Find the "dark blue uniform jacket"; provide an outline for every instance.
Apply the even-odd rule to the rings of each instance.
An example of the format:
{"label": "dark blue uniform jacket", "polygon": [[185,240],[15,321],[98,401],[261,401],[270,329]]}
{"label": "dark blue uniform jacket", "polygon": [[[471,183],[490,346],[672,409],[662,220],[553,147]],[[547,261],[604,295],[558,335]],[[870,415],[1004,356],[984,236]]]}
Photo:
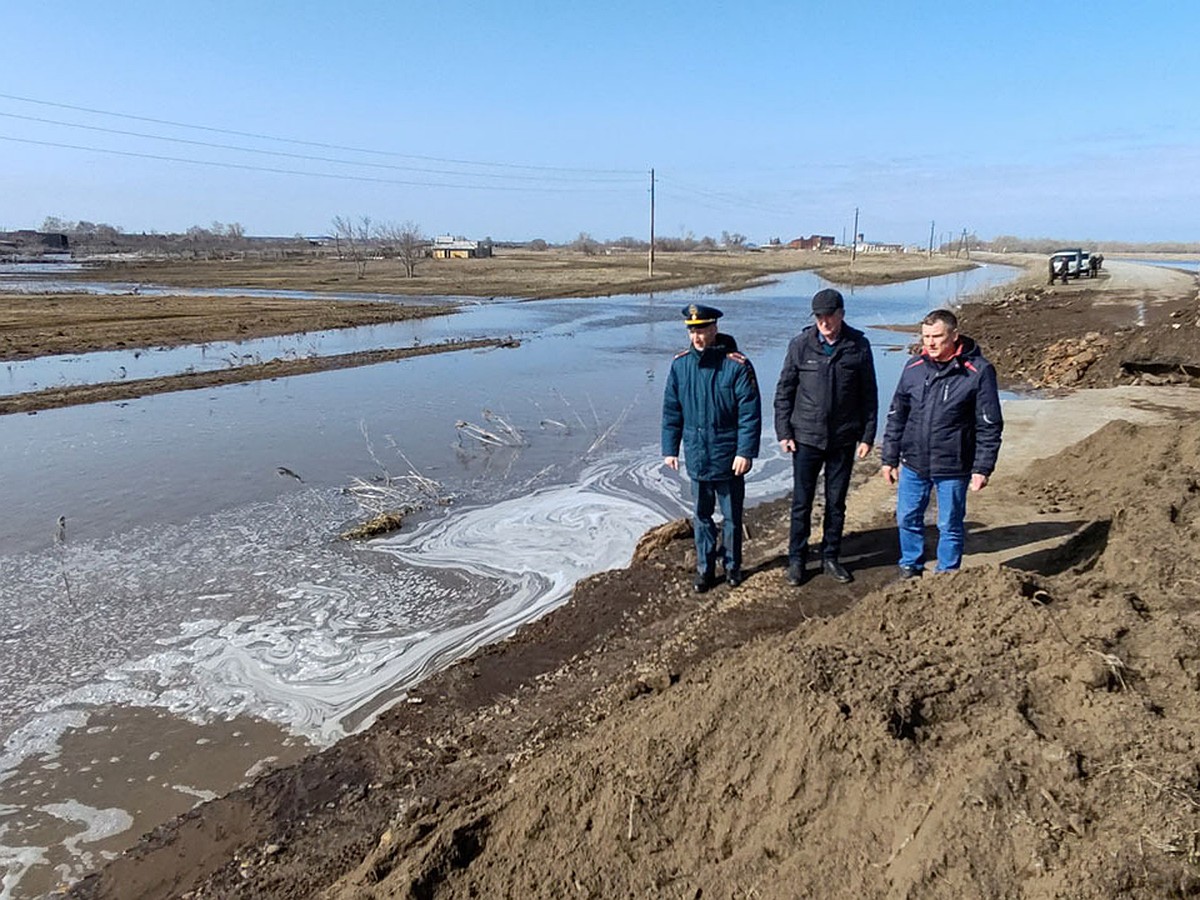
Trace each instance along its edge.
{"label": "dark blue uniform jacket", "polygon": [[982,355],[974,339],[960,335],[958,353],[947,364],[938,365],[923,352],[911,360],[903,371],[888,412],[882,451],[882,464],[888,466],[905,465],[926,478],[966,477],[974,473],[991,475],[995,466],[1001,442],[1003,423],[994,368]]}
{"label": "dark blue uniform jacket", "polygon": [[661,444],[663,456],[678,456],[682,441],[688,474],[694,480],[723,480],[731,477],[734,457],[757,458],[761,435],[761,400],[754,370],[748,359],[736,351],[736,343],[728,335],[718,335],[717,344],[701,353],[693,347],[677,355],[671,366],[664,394]]}
{"label": "dark blue uniform jacket", "polygon": [[815,325],[806,328],[790,342],[777,386],[774,400],[776,437],[781,441],[787,439],[823,450],[841,448],[861,442],[874,445],[877,422],[878,398],[873,357],[869,341],[861,331],[844,324],[830,355],[826,353]]}

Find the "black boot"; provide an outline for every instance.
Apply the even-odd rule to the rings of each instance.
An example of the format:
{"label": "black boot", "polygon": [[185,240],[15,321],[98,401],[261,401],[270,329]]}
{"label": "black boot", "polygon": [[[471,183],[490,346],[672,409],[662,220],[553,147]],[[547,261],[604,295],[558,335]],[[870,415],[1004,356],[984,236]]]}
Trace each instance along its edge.
{"label": "black boot", "polygon": [[837,559],[831,558],[826,558],[823,562],[823,569],[826,575],[832,578],[839,583],[846,584],[853,581],[853,577],[845,567],[841,565]]}
{"label": "black boot", "polygon": [[802,554],[800,557],[790,560],[786,576],[788,584],[796,587],[800,586],[805,582],[807,575],[806,569],[807,559],[806,554]]}

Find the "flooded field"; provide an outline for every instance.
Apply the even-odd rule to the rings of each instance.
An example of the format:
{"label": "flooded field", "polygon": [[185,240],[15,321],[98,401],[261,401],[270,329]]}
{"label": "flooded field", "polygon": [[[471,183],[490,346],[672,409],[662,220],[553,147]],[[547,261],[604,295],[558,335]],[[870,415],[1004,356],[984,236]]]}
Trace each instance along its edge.
{"label": "flooded field", "polygon": [[[696,293],[575,300],[483,303],[450,317],[225,346],[37,360],[11,371],[0,390],[16,392],[61,379],[108,380],[114,367],[144,365],[174,371],[245,355],[344,351],[460,337],[511,335],[523,340],[519,348],[442,354],[383,365],[0,418],[0,456],[5,516],[0,519],[0,866],[4,897],[37,896],[116,853],[163,819],[364,726],[421,678],[562,602],[580,576],[625,564],[641,532],[686,510],[687,481],[660,466],[658,435],[662,382],[673,354],[687,345],[678,309]],[[777,451],[770,425],[770,400],[788,338],[810,321],[808,299],[823,282],[801,272],[764,288],[709,299],[727,311],[722,323],[757,366],[767,412],[762,457],[747,483],[751,500],[777,496],[790,488],[790,465]],[[1009,268],[985,267],[968,273],[847,293],[848,322],[867,329],[876,349],[883,403],[900,373],[906,336],[872,326],[916,321],[925,311],[1015,275]],[[438,498],[393,536],[353,545],[337,536],[367,514],[348,487],[413,474],[433,482]]]}

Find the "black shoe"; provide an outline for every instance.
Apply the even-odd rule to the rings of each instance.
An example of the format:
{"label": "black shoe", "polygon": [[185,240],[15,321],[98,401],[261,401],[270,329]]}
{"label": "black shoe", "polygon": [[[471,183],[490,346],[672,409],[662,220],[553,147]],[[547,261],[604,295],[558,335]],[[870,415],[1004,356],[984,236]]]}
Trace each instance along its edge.
{"label": "black shoe", "polygon": [[791,562],[788,567],[786,577],[788,584],[797,587],[803,585],[806,578],[806,568],[804,562]]}
{"label": "black shoe", "polygon": [[918,568],[900,565],[899,570],[901,579],[910,579],[922,577],[922,570]]}
{"label": "black shoe", "polygon": [[712,585],[713,579],[711,575],[704,573],[697,573],[694,578],[693,583],[694,593],[701,594],[707,592]]}
{"label": "black shoe", "polygon": [[745,579],[745,577],[741,570],[731,570],[726,572],[726,584],[731,588],[735,588],[742,584]]}
{"label": "black shoe", "polygon": [[845,584],[853,582],[853,577],[848,570],[835,559],[825,559],[823,562],[823,569],[824,573],[839,583]]}

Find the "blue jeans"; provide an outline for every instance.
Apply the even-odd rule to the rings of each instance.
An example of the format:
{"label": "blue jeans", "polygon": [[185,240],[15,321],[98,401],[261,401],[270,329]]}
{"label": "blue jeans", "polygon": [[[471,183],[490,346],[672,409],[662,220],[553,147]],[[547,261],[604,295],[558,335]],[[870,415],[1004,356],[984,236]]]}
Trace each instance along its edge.
{"label": "blue jeans", "polygon": [[821,554],[823,559],[838,560],[845,519],[846,502],[854,460],[855,445],[824,450],[798,442],[792,455],[793,469],[793,484],[788,555],[790,563],[803,563],[806,557],[811,528],[811,514],[820,470],[824,467],[825,508]]}
{"label": "blue jeans", "polygon": [[937,497],[939,538],[937,548],[938,571],[957,570],[961,565],[965,534],[964,524],[969,477],[927,478],[907,467],[900,466],[896,514],[899,531],[900,555],[899,565],[918,570],[923,569],[925,560],[924,516],[932,493],[936,492]]}
{"label": "blue jeans", "polygon": [[734,476],[721,480],[692,480],[695,504],[693,526],[697,558],[697,569],[699,573],[712,577],[717,556],[717,529],[712,515],[718,501],[724,521],[722,530],[723,544],[722,564],[726,573],[740,571],[742,558],[743,512],[745,489],[744,476]]}

